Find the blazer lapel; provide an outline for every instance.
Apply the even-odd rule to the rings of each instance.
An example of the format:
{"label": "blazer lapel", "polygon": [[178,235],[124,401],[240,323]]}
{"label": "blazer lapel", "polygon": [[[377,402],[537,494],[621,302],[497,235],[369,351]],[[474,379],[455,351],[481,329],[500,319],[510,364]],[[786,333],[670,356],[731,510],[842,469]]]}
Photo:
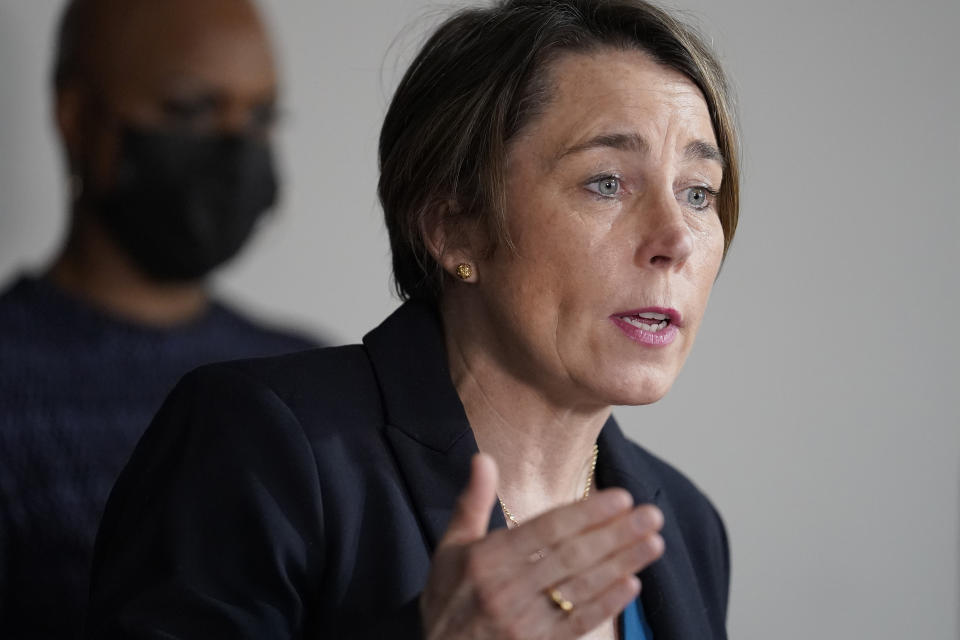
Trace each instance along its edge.
{"label": "blazer lapel", "polygon": [[655,639],[684,640],[706,640],[713,637],[713,631],[703,612],[706,610],[677,519],[671,508],[669,498],[662,490],[636,445],[626,439],[612,416],[603,429],[599,439],[600,453],[597,466],[597,484],[602,488],[617,486],[627,489],[633,496],[636,504],[655,503],[664,514],[664,525],[661,534],[665,542],[665,552],[663,557],[638,575],[642,583],[641,600]]}
{"label": "blazer lapel", "polygon": [[[463,407],[452,384],[447,362],[441,323],[435,311],[421,303],[408,301],[363,339],[380,386],[386,418],[386,436],[395,456],[431,552],[445,533],[458,496],[469,480],[471,457],[479,451]],[[499,509],[492,509],[490,528],[506,527],[505,521]]]}

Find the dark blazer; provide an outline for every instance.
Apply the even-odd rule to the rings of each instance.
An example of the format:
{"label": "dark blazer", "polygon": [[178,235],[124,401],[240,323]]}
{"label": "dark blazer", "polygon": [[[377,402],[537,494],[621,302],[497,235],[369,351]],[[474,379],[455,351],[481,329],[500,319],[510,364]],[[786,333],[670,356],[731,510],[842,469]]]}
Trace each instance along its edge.
{"label": "dark blazer", "polygon": [[[468,479],[469,461],[478,448],[448,372],[440,322],[431,308],[409,301],[357,345],[203,367],[185,377],[167,399],[114,488],[97,538],[86,637],[92,638],[421,638],[417,599],[425,583],[433,549],[445,531],[456,497]],[[626,439],[612,418],[599,438],[598,486],[624,486],[638,503],[655,502],[664,513],[665,556],[641,574],[643,605],[656,640],[724,639],[729,575],[727,542],[721,520],[709,501],[679,472]],[[490,527],[505,527],[501,512],[493,510]]]}

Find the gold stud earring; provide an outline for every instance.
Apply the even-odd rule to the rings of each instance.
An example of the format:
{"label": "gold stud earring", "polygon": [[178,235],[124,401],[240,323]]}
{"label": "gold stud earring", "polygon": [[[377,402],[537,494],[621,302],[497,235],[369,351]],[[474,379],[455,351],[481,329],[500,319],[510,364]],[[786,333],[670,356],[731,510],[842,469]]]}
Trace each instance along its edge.
{"label": "gold stud earring", "polygon": [[462,280],[468,280],[472,275],[472,268],[470,264],[464,263],[459,263],[456,268],[456,275]]}

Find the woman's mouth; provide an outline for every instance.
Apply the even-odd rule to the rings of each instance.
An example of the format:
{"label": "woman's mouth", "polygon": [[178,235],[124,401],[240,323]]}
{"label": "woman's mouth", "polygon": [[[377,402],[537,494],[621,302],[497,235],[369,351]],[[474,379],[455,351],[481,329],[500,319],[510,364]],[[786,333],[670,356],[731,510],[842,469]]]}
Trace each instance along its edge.
{"label": "woman's mouth", "polygon": [[621,319],[630,324],[645,331],[656,332],[661,330],[670,324],[669,317],[664,314],[654,313],[644,313],[633,316],[622,316]]}
{"label": "woman's mouth", "polygon": [[640,344],[647,346],[665,346],[671,344],[678,334],[678,329],[681,325],[679,312],[672,309],[657,308],[653,309],[644,309],[614,314],[610,316],[615,325],[629,338]]}

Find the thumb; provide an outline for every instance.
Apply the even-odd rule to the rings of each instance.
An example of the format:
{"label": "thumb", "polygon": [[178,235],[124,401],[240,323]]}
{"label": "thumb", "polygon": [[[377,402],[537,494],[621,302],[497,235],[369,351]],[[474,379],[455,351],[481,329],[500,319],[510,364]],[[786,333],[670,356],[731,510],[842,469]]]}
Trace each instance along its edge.
{"label": "thumb", "polygon": [[483,453],[477,453],[471,461],[471,475],[468,484],[459,497],[454,514],[440,544],[466,544],[486,536],[492,508],[497,498],[498,469],[492,457]]}

